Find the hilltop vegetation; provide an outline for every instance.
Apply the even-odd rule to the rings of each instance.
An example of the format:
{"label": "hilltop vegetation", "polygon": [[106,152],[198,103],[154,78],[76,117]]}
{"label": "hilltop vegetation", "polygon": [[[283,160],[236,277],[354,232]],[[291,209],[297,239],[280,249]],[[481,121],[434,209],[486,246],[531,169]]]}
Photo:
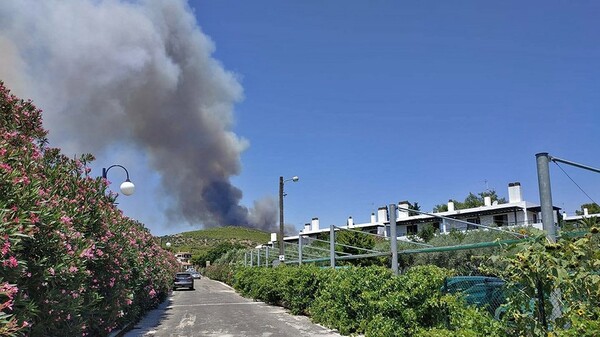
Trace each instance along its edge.
{"label": "hilltop vegetation", "polygon": [[261,230],[244,227],[227,226],[225,227],[217,227],[164,236],[160,238],[164,245],[167,242],[171,243],[171,249],[175,252],[181,251],[190,252],[194,261],[203,261],[207,259],[213,261],[215,257],[222,255],[215,256],[214,252],[225,252],[229,250],[241,248],[251,248],[269,241],[270,234]]}

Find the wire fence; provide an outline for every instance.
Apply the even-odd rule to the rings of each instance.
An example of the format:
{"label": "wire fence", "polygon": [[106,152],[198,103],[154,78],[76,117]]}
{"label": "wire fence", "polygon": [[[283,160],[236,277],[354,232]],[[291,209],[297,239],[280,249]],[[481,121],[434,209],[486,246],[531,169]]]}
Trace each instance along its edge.
{"label": "wire fence", "polygon": [[[582,255],[585,251],[588,257],[600,250],[600,239],[597,227],[593,227],[592,232],[562,233],[561,243],[550,243],[541,235],[519,239],[512,235],[483,230],[437,236],[427,243],[410,241],[410,237],[398,242],[398,273],[405,273],[416,266],[433,265],[452,270],[453,276],[447,278],[440,290],[445,294],[459,294],[467,304],[481,308],[497,319],[507,321],[509,325],[528,324],[544,331],[549,331],[568,325],[566,317],[574,312],[583,312],[585,308],[595,308],[600,306],[600,298],[582,295],[597,292],[598,284],[589,283],[600,278],[597,269],[593,269],[594,260]],[[297,264],[312,263],[327,267],[336,267],[344,265],[379,265],[391,267],[392,257],[390,238],[333,228],[334,235],[310,238],[301,236],[296,243],[285,242],[285,264]],[[246,254],[246,266],[270,267],[278,262],[279,248],[275,247],[259,247]],[[336,241],[343,237],[343,233],[351,233],[355,240]],[[360,247],[358,243],[370,242],[366,247]]]}

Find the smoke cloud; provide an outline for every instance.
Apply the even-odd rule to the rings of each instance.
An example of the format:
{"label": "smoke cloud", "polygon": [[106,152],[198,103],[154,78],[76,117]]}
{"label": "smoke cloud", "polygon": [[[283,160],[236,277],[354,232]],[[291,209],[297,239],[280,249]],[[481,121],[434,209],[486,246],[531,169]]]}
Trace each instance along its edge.
{"label": "smoke cloud", "polygon": [[249,144],[231,131],[233,106],[243,98],[243,90],[236,75],[227,71],[212,57],[215,47],[210,38],[202,32],[188,4],[183,0],[151,0],[129,1],[108,0],[52,1],[19,0],[3,2],[0,7],[0,77],[19,95],[33,98],[36,105],[44,110],[44,126],[49,129],[51,143],[70,153],[97,153],[117,144],[129,144],[143,151],[153,169],[161,175],[161,187],[174,202],[167,214],[169,219],[207,226],[239,225],[271,230],[276,223],[277,212],[274,200],[268,199],[256,202],[252,210],[240,205],[242,192],[230,183],[230,177],[241,173],[240,155]]}

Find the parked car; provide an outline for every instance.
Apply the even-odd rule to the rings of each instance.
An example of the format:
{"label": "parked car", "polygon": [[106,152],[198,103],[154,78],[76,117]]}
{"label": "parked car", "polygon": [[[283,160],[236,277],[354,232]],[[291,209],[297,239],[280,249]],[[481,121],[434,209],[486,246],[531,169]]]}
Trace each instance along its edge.
{"label": "parked car", "polygon": [[201,274],[199,272],[193,271],[195,272],[191,272],[192,277],[195,279],[201,279]]}
{"label": "parked car", "polygon": [[187,272],[180,272],[176,274],[174,279],[173,290],[175,290],[178,288],[187,288],[191,290],[194,290],[194,279],[191,273]]}

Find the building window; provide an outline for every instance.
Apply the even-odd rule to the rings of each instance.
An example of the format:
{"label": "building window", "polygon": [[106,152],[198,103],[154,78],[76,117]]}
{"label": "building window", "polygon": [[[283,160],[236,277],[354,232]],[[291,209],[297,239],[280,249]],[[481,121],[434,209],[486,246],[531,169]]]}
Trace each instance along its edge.
{"label": "building window", "polygon": [[[468,222],[470,223],[479,224],[480,224],[480,218],[478,217],[474,218],[468,218],[464,220]],[[479,227],[474,225],[468,224],[467,225],[467,230],[469,230],[478,229]]]}
{"label": "building window", "polygon": [[498,227],[507,225],[508,223],[508,216],[507,214],[503,214],[501,215],[497,215],[493,216],[493,223],[498,226]]}
{"label": "building window", "polygon": [[408,235],[417,234],[418,232],[418,226],[416,225],[408,225],[407,228],[407,233]]}

